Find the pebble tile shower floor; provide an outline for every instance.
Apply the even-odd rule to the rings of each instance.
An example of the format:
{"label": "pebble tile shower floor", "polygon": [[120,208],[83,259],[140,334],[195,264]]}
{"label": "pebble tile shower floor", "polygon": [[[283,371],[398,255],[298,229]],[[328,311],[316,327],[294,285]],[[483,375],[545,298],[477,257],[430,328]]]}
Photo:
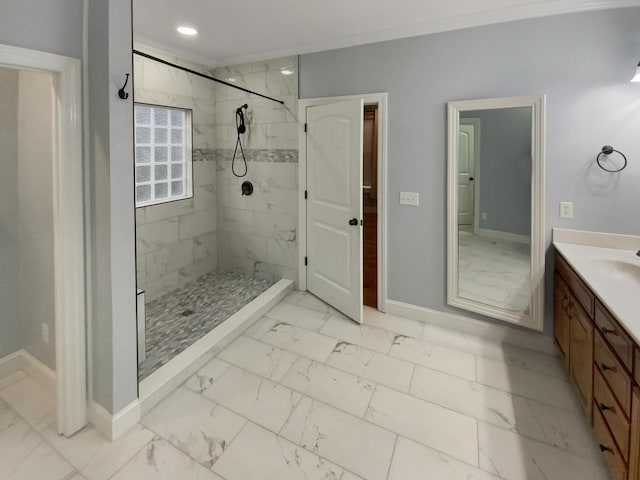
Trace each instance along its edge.
{"label": "pebble tile shower floor", "polygon": [[273,285],[272,281],[254,278],[244,274],[217,271],[205,275],[197,280],[147,303],[146,308],[146,358],[139,366],[139,379],[142,380],[194,343]]}

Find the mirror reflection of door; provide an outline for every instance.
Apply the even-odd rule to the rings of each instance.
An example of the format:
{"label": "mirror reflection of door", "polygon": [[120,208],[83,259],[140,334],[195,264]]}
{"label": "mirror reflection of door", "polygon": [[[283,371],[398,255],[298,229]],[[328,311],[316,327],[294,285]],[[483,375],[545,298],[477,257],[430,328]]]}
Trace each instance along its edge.
{"label": "mirror reflection of door", "polygon": [[[528,314],[530,304],[531,153],[531,107],[518,108],[504,108],[462,112],[459,127],[458,174],[458,203],[459,257],[459,295],[469,300],[498,307],[516,313]],[[474,210],[480,218],[476,218],[474,228]]]}
{"label": "mirror reflection of door", "polygon": [[474,182],[475,180],[475,123],[461,123],[459,130],[458,171],[458,226],[474,226],[475,194]]}

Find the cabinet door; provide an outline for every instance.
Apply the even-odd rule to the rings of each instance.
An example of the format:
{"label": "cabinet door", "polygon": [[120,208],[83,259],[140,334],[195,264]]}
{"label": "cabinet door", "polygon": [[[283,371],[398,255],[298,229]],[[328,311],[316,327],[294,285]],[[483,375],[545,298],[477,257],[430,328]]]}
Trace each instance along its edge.
{"label": "cabinet door", "polygon": [[570,376],[575,384],[581,402],[586,415],[590,422],[592,421],[593,397],[592,399],[593,385],[593,327],[590,319],[572,294],[568,310],[568,316],[570,324]]}
{"label": "cabinet door", "polygon": [[567,316],[566,311],[569,305],[570,297],[569,289],[560,275],[556,272],[554,275],[554,338],[560,352],[566,369],[569,370],[570,346],[570,329],[569,320]]}
{"label": "cabinet door", "polygon": [[636,386],[633,391],[632,398],[631,431],[629,461],[629,480],[640,480],[640,390]]}

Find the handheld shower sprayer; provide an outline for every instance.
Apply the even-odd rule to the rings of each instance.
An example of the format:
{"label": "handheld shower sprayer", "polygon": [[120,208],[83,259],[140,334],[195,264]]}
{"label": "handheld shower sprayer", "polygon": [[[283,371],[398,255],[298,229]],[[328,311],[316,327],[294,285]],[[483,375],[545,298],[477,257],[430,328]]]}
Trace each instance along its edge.
{"label": "handheld shower sprayer", "polygon": [[[246,133],[247,129],[245,122],[245,117],[243,111],[248,109],[248,104],[244,104],[236,109],[235,113],[237,133],[237,140],[232,161],[232,173],[237,177],[242,177],[246,176],[248,170],[246,158],[244,152],[240,135]],[[244,162],[245,172],[241,175],[235,172],[235,161],[238,148],[240,146],[240,151]]]}

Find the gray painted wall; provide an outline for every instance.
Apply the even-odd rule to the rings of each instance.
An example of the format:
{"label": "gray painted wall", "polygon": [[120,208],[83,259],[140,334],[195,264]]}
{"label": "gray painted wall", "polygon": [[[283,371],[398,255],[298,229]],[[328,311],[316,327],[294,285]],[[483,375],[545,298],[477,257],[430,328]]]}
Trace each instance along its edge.
{"label": "gray painted wall", "polygon": [[[18,127],[18,150],[19,154],[18,169],[18,275],[19,320],[23,333],[23,348],[54,371],[56,366],[55,347],[54,253],[53,236],[53,84],[51,75],[37,72],[19,71]],[[44,342],[41,334],[43,324],[49,327],[49,342]]]}
{"label": "gray painted wall", "polygon": [[1,0],[0,5],[0,44],[4,44],[48,52],[82,59],[83,0]]}
{"label": "gray painted wall", "polygon": [[18,178],[18,107],[19,71],[12,69],[0,68],[0,89],[3,93],[0,97],[0,256],[0,314],[0,358],[13,353],[22,348],[22,333],[18,319],[18,282],[17,278],[18,262],[17,242],[18,230],[18,196],[17,192]]}
{"label": "gray painted wall", "polygon": [[480,122],[480,130],[475,134],[480,136],[480,149],[479,164],[475,167],[477,172],[475,187],[479,189],[479,212],[488,214],[486,220],[479,218],[479,228],[526,236],[530,236],[531,214],[531,108],[511,108],[503,109],[463,112],[460,118],[477,118]]}
{"label": "gray painted wall", "polygon": [[[552,226],[640,235],[637,189],[640,182],[640,162],[632,161],[622,174],[606,174],[594,166],[595,155],[604,144],[612,144],[633,159],[640,159],[640,144],[637,139],[640,128],[640,85],[630,83],[640,53],[640,7],[550,17],[501,24],[304,55],[300,57],[300,96],[305,98],[378,92],[389,92],[388,170],[388,298],[437,310],[465,313],[446,306],[446,102],[455,100],[536,94],[547,94],[546,235],[549,244]],[[545,331],[551,331],[551,278],[553,255],[547,255],[547,301]],[[399,206],[398,191],[419,191],[421,204],[418,208]],[[574,220],[559,220],[558,203],[561,199],[574,201]]]}
{"label": "gray painted wall", "polygon": [[112,0],[108,2],[89,2],[89,29],[88,60],[90,107],[88,140],[90,160],[89,171],[91,197],[89,203],[91,250],[89,269],[92,273],[89,282],[92,317],[93,363],[93,399],[111,413],[118,412],[137,398],[137,365],[135,281],[135,251],[133,151],[133,95],[126,101],[119,99],[117,94],[126,73],[132,72],[131,8],[129,0]]}

